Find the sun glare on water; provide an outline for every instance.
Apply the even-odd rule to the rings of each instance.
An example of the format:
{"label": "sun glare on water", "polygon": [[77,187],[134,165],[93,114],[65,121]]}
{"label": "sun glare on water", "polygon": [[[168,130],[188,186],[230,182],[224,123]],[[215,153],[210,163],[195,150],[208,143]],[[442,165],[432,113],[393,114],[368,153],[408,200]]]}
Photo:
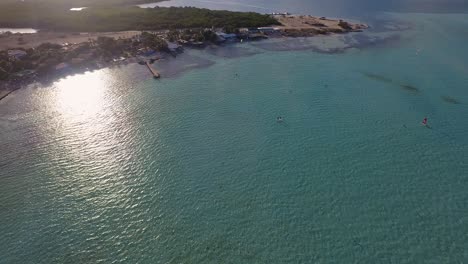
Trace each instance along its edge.
{"label": "sun glare on water", "polygon": [[56,104],[59,112],[67,117],[76,118],[82,117],[91,118],[99,113],[103,108],[106,103],[106,94],[108,77],[101,70],[96,72],[89,72],[79,75],[72,76],[62,79],[55,83],[56,93]]}
{"label": "sun glare on water", "polygon": [[[129,197],[126,197],[126,175],[115,173],[120,170],[122,165],[121,161],[137,155],[131,152],[135,149],[128,145],[131,140],[121,140],[134,138],[131,126],[124,126],[126,118],[118,99],[117,91],[121,80],[114,70],[105,69],[68,77],[58,81],[51,87],[55,96],[51,105],[53,115],[50,123],[57,126],[52,129],[56,140],[52,146],[55,150],[51,159],[58,159],[60,165],[65,160],[68,165],[66,173],[57,174],[55,181],[58,186],[76,186],[69,194],[82,199],[86,199],[96,214],[101,214],[108,209],[109,196],[104,194],[112,194],[112,199],[125,201]],[[95,197],[96,193],[103,194]]]}
{"label": "sun glare on water", "polygon": [[116,121],[116,118],[113,112],[114,108],[113,94],[111,88],[115,83],[115,79],[111,72],[107,70],[100,70],[93,72],[88,72],[81,74],[67,77],[56,82],[53,86],[55,96],[52,103],[54,116],[51,117],[56,119],[57,129],[60,133],[64,133],[69,137],[71,132],[76,139],[91,140],[95,136],[111,130]]}

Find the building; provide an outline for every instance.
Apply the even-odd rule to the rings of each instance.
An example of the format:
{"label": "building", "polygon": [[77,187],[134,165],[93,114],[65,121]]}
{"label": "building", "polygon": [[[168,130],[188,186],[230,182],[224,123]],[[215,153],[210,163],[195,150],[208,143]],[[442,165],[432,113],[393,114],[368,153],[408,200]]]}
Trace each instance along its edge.
{"label": "building", "polygon": [[191,46],[197,48],[201,48],[205,47],[205,43],[200,41],[196,41],[193,39],[192,39],[187,43]]}
{"label": "building", "polygon": [[70,67],[71,66],[67,63],[60,63],[55,66],[55,70],[61,72],[67,71]]}
{"label": "building", "polygon": [[181,52],[182,50],[182,46],[176,43],[172,42],[167,42],[167,46],[170,52],[173,53]]}
{"label": "building", "polygon": [[21,50],[8,50],[7,52],[9,57],[12,58],[16,59],[18,60],[27,55],[27,53],[25,51]]}
{"label": "building", "polygon": [[269,34],[277,32],[278,30],[277,28],[269,27],[260,27],[259,26],[258,31],[262,33]]}
{"label": "building", "polygon": [[17,77],[21,78],[28,77],[34,77],[36,73],[36,71],[34,70],[22,70],[22,71],[15,73],[14,76]]}
{"label": "building", "polygon": [[259,29],[257,28],[247,28],[247,33],[252,34],[260,33]]}
{"label": "building", "polygon": [[152,56],[156,54],[156,51],[152,49],[148,48],[142,48],[138,49],[138,55],[139,55],[147,57]]}
{"label": "building", "polygon": [[236,39],[238,38],[236,34],[229,34],[221,32],[217,32],[216,34],[218,38],[218,42],[223,42],[227,41],[230,42],[238,40]]}

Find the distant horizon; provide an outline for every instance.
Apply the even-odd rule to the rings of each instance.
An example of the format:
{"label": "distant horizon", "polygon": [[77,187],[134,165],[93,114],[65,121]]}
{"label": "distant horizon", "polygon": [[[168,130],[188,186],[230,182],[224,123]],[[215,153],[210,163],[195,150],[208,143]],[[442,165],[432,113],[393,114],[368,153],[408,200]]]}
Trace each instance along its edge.
{"label": "distant horizon", "polygon": [[[316,9],[319,10],[323,7],[326,9],[335,9],[339,10],[344,8],[352,10],[357,8],[362,9],[363,7],[377,11],[412,12],[426,12],[437,13],[454,12],[452,13],[468,12],[468,6],[465,0],[450,0],[442,2],[439,0],[397,0],[384,2],[368,0],[349,1],[337,0],[331,0],[324,2],[315,0],[311,0],[309,8],[304,10]],[[233,0],[223,3],[223,1],[201,0],[164,0],[157,2],[162,6],[170,6],[175,4],[175,6],[184,5],[192,5],[196,7],[209,6],[210,4],[213,6],[223,6],[230,10],[229,8],[233,8],[233,10],[246,9],[253,8],[250,10],[254,11],[274,9],[282,4],[269,2],[265,0],[254,1],[240,0]],[[288,2],[286,9],[294,10],[295,4],[303,2],[301,0],[293,0]],[[279,12],[284,10],[274,10]]]}

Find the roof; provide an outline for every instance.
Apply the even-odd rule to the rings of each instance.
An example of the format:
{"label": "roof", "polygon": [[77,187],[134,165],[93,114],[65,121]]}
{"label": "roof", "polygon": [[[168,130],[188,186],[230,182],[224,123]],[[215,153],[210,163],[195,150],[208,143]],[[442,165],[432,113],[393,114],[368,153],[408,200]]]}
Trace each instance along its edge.
{"label": "roof", "polygon": [[27,54],[25,51],[21,50],[8,50],[8,52],[7,52],[9,56],[13,56],[17,57],[19,56],[23,56]]}
{"label": "roof", "polygon": [[167,42],[168,47],[170,50],[174,50],[180,48],[180,45],[176,43],[171,42]]}
{"label": "roof", "polygon": [[55,66],[56,71],[57,70],[61,70],[65,69],[69,67],[69,64],[65,63],[61,63]]}
{"label": "roof", "polygon": [[269,27],[259,27],[258,30],[263,31],[272,31],[279,30],[277,28]]}
{"label": "roof", "polygon": [[235,34],[229,34],[221,32],[215,34],[217,34],[217,35],[226,39],[231,38],[235,38],[238,36]]}

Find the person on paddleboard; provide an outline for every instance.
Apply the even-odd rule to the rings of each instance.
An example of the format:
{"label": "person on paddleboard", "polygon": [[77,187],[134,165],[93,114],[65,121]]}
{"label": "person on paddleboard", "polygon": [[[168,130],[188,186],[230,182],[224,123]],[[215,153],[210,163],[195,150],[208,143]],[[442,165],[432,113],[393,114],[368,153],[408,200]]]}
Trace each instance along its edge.
{"label": "person on paddleboard", "polygon": [[429,124],[427,123],[428,121],[427,117],[425,117],[422,122],[423,125],[427,126]]}

